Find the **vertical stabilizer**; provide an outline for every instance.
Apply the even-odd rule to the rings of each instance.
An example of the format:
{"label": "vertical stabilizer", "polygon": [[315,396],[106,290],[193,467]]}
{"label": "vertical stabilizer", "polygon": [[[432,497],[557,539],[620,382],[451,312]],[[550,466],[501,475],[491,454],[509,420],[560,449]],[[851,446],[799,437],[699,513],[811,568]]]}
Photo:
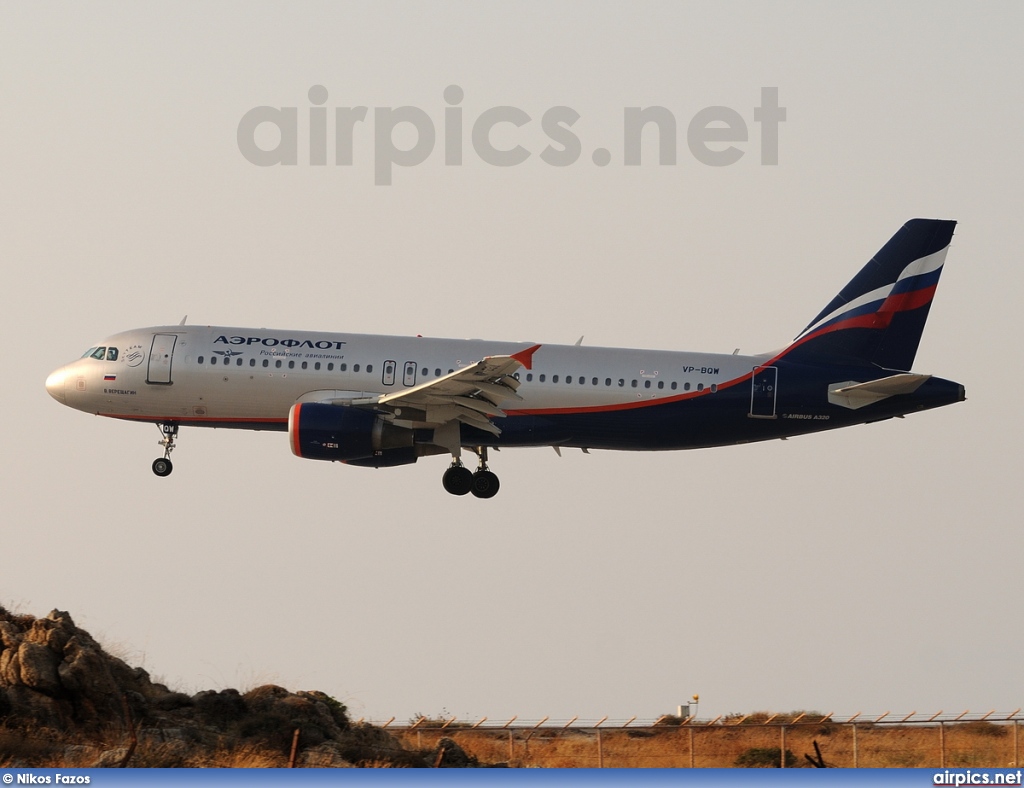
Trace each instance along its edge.
{"label": "vertical stabilizer", "polygon": [[821,312],[811,322],[791,345],[787,357],[794,360],[839,360],[859,364],[868,364],[891,370],[909,371],[913,363],[956,223],[952,220],[914,219],[907,222]]}

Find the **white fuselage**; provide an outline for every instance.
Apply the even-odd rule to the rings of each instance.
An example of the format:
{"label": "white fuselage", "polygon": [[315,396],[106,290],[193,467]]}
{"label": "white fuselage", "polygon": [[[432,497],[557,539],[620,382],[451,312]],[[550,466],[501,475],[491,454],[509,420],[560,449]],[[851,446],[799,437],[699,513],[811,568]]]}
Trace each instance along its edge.
{"label": "white fuselage", "polygon": [[[355,398],[385,394],[423,384],[486,357],[517,353],[531,344],[523,343],[222,327],[166,326],[127,331],[107,338],[84,357],[55,371],[46,382],[52,396],[72,408],[109,417],[197,425],[284,429],[290,408],[299,401]],[[501,403],[511,413],[588,410],[673,399],[689,393],[708,390],[748,373],[764,357],[555,345],[542,345],[533,357],[532,369],[518,372],[520,400]]]}

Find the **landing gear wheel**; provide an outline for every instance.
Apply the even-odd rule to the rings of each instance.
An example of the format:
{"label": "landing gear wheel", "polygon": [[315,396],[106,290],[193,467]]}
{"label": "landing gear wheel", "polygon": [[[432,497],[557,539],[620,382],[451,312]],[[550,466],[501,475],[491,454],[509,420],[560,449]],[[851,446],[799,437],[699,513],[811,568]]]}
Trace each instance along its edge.
{"label": "landing gear wheel", "polygon": [[488,499],[497,494],[500,486],[498,477],[494,473],[487,470],[479,470],[472,475],[472,487],[471,492],[475,497],[483,499]]}
{"label": "landing gear wheel", "polygon": [[470,492],[474,484],[474,476],[468,469],[461,465],[453,465],[444,473],[442,481],[445,490],[452,495],[462,496]]}
{"label": "landing gear wheel", "polygon": [[152,465],[152,469],[155,475],[159,477],[166,477],[173,471],[173,465],[170,459],[170,455],[175,447],[175,442],[178,432],[178,425],[173,423],[158,423],[157,426],[161,433],[162,437],[158,445],[164,446],[164,456],[154,461]]}

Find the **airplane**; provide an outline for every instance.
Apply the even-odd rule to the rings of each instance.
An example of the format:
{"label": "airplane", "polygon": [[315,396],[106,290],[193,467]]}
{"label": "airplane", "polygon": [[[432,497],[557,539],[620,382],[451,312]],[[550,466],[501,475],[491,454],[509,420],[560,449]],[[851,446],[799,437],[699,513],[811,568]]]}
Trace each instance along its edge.
{"label": "airplane", "polygon": [[[779,439],[887,419],[966,400],[964,385],[911,370],[956,223],[950,220],[914,219],[906,223],[787,347],[753,356],[545,344],[186,325],[149,327],[118,333],[93,345],[81,358],[55,370],[46,380],[46,391],[61,404],[96,415],[157,424],[164,453],[151,464],[154,474],[164,478],[174,469],[170,457],[181,426],[284,431],[296,457],[377,468],[410,464],[428,455],[451,455],[442,485],[449,494],[491,498],[499,491],[499,478],[489,469],[488,450],[517,446],[642,451],[690,449]],[[462,464],[463,449],[476,454],[475,472]]]}

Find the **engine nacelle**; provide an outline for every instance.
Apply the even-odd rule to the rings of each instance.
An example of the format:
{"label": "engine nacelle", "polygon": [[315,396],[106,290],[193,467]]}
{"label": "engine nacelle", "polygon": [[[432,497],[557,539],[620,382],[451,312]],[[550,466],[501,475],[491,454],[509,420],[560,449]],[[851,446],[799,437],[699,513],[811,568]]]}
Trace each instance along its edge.
{"label": "engine nacelle", "polygon": [[384,467],[415,463],[419,454],[414,443],[415,433],[411,430],[393,426],[375,412],[355,408],[315,402],[296,403],[290,410],[288,428],[291,449],[296,456],[308,459],[335,461],[373,467]]}

